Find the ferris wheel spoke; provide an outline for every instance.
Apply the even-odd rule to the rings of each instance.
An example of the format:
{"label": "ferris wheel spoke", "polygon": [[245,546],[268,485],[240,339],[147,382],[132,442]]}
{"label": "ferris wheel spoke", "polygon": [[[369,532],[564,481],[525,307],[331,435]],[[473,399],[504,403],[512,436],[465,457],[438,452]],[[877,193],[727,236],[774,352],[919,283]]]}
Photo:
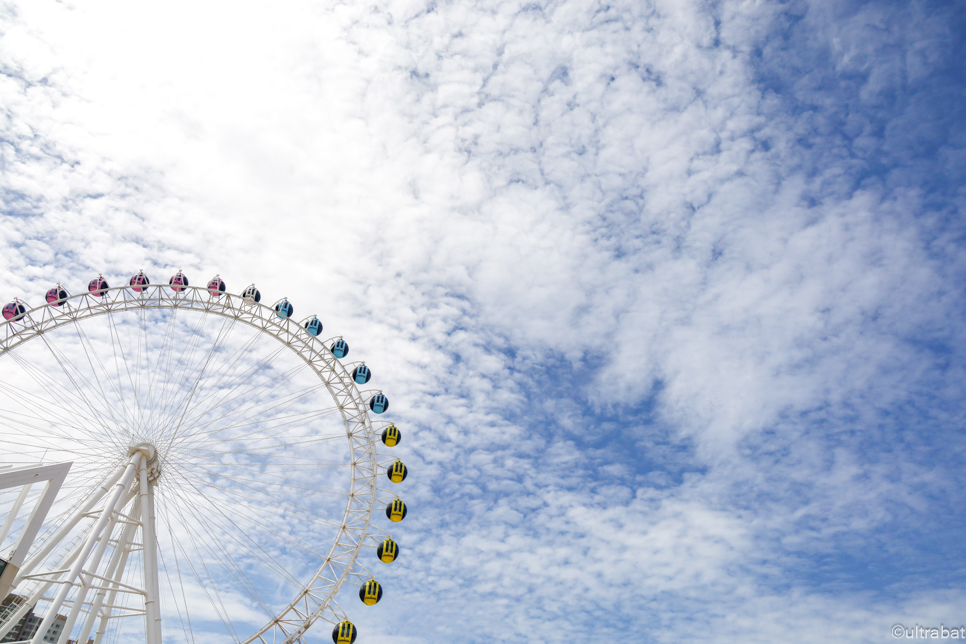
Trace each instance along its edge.
{"label": "ferris wheel spoke", "polygon": [[244,358],[248,356],[256,344],[258,339],[257,334],[253,336],[224,361],[223,364],[230,367],[227,371],[223,371],[209,384],[209,389],[214,391],[225,390],[220,397],[213,397],[200,414],[197,410],[201,404],[194,404],[190,411],[192,415],[187,417],[191,423],[217,407],[228,397],[237,392],[240,384],[254,376],[259,370],[269,367],[274,360],[283,353],[285,347],[279,347],[261,361],[249,366],[236,375],[237,371],[246,363]]}
{"label": "ferris wheel spoke", "polygon": [[148,368],[152,375],[149,381],[148,398],[150,406],[145,426],[149,430],[157,425],[157,416],[161,414],[161,407],[165,392],[166,381],[158,382],[158,375],[170,373],[170,358],[172,339],[178,320],[178,308],[173,308],[167,318],[163,338],[154,365],[148,364]]}
{"label": "ferris wheel spoke", "polygon": [[[236,527],[216,526],[222,529],[217,535],[213,530],[213,523],[209,517],[201,517],[193,507],[187,505],[186,510],[194,518],[194,522],[204,531],[206,538],[199,540],[203,547],[228,575],[229,574],[250,599],[256,603],[269,619],[274,617],[273,611],[258,591],[256,584],[252,582],[225,547],[224,543],[225,537],[237,546],[245,547],[233,537]],[[217,550],[210,547],[211,542],[218,546]]]}
{"label": "ferris wheel spoke", "polygon": [[[105,390],[100,376],[89,351],[86,336],[79,325],[73,325],[78,337],[79,344],[83,351],[88,365],[90,368],[90,379],[83,373],[79,367],[75,366],[63,352],[60,352],[62,357],[64,358],[79,377],[90,383],[91,379],[97,385],[97,392],[100,396],[99,400],[105,404],[112,421],[121,427],[127,424],[127,420],[125,416],[126,407],[124,406],[123,397],[121,397],[121,401],[122,407],[120,420],[116,417],[115,412],[119,411],[112,405],[108,403],[110,399]],[[108,373],[106,379],[113,384]]]}
{"label": "ferris wheel spoke", "polygon": [[[270,486],[288,489],[293,489],[343,497],[345,493],[341,491],[327,488],[323,488],[292,485],[274,482],[265,483]],[[198,465],[198,467],[212,477],[240,483],[261,483],[257,480],[239,478],[221,474],[205,467]]]}
{"label": "ferris wheel spoke", "polygon": [[320,443],[337,439],[345,439],[345,434],[340,434],[310,438],[302,441],[297,441],[267,446],[256,447],[245,449],[221,450],[207,450],[206,453],[226,456],[259,452],[263,452],[270,449],[284,449],[292,447],[302,448],[308,445]]}
{"label": "ferris wheel spoke", "polygon": [[[194,544],[204,550],[212,561],[218,564],[244,591],[270,618],[272,614],[271,610],[260,596],[254,586],[241,571],[222,543],[226,534],[214,534],[211,529],[210,521],[207,517],[203,520],[199,517],[190,504],[186,503],[177,508],[183,527],[188,533]],[[194,535],[191,531],[190,526],[198,526],[201,539],[194,539]],[[216,544],[220,551],[211,548],[210,543]],[[214,586],[216,582],[213,576],[210,581]]]}
{"label": "ferris wheel spoke", "polygon": [[[32,413],[28,410],[13,410],[4,408],[0,408],[0,418],[6,419],[15,424],[14,427],[18,424],[40,430],[50,430],[50,428],[55,428],[61,432],[60,437],[65,438],[73,438],[77,432],[86,434],[89,430],[82,426],[62,422],[55,418],[46,418]],[[40,427],[30,424],[27,420],[33,420],[44,424]],[[4,386],[0,382],[0,390]],[[67,430],[72,430],[64,433]]]}
{"label": "ferris wheel spoke", "polygon": [[[219,508],[210,502],[207,496],[201,496],[216,512],[212,514],[200,515],[195,507],[187,500],[183,492],[174,496],[181,502],[175,502],[178,513],[184,521],[183,525],[194,543],[198,544],[188,526],[196,525],[206,532],[208,539],[200,542],[204,548],[235,580],[245,590],[247,595],[263,610],[270,619],[274,617],[273,612],[258,591],[256,586],[238,565],[225,547],[223,542],[226,538],[246,550],[251,551],[246,545],[238,540],[236,536],[240,531],[237,525],[230,526],[233,529],[225,529],[221,525],[222,531],[218,534],[212,533],[212,522],[217,520],[219,516],[226,517],[225,513]],[[213,550],[207,543],[213,543],[217,545],[221,554]],[[188,521],[185,517],[185,511],[194,519],[193,523]],[[275,564],[274,560],[262,549],[262,556],[267,557]],[[278,566],[278,571],[284,572],[284,568]]]}
{"label": "ferris wheel spoke", "polygon": [[[14,353],[12,357],[37,384],[47,391],[59,391],[63,394],[60,399],[61,401],[43,398],[6,382],[0,381],[0,389],[16,392],[18,397],[44,403],[40,406],[47,413],[66,424],[71,424],[69,420],[71,414],[93,426],[100,428],[104,424],[95,416],[88,416],[77,406],[67,402],[70,394],[57,382],[31,364],[23,360]],[[82,425],[77,428],[81,431],[91,432]],[[81,401],[88,407],[88,411],[92,411],[86,401]],[[58,412],[62,412],[68,414],[66,418]]]}
{"label": "ferris wheel spoke", "polygon": [[[338,413],[338,408],[325,408],[320,410],[276,417],[269,420],[254,420],[229,424],[210,431],[193,435],[199,437],[199,444],[213,442],[236,441],[267,432],[272,432],[273,436],[278,436],[281,429],[294,430],[308,423]],[[217,436],[234,429],[243,429],[255,425],[257,429],[240,434]],[[338,435],[345,436],[344,432]]]}
{"label": "ferris wheel spoke", "polygon": [[225,393],[202,411],[194,413],[190,421],[193,425],[200,419],[220,408],[225,407],[239,400],[243,402],[230,413],[236,413],[239,408],[246,404],[254,403],[266,396],[270,396],[281,386],[291,381],[291,379],[307,367],[303,364],[298,364],[291,368],[280,372],[266,382],[256,384],[252,382],[254,377],[271,370],[276,360],[283,355],[284,347],[280,348],[253,364],[230,380],[213,387],[225,389]]}
{"label": "ferris wheel spoke", "polygon": [[[287,543],[305,554],[309,555],[316,559],[323,559],[326,554],[316,549],[295,535],[283,525],[272,520],[264,515],[264,505],[260,504],[258,520],[253,520],[249,515],[239,515],[243,518],[248,519],[246,526],[248,531],[257,530],[267,537],[280,538]],[[249,509],[243,504],[235,507],[247,510]],[[236,521],[236,525],[240,522]]]}
{"label": "ferris wheel spoke", "polygon": [[[274,474],[260,469],[256,469],[245,467],[235,464],[225,466],[229,468],[252,474],[258,474],[267,478],[277,479],[280,481],[298,481],[285,474]],[[340,492],[326,488],[305,488],[302,486],[289,485],[285,484],[284,487],[293,487],[297,489],[305,489],[313,491],[323,491],[329,493],[337,493],[341,496],[346,496],[344,492]],[[203,467],[200,463],[195,462],[194,465],[201,467],[210,474],[211,470]],[[239,478],[235,478],[234,481],[246,481],[250,483],[254,481]],[[346,469],[351,468],[351,464],[343,464],[341,469]],[[275,482],[273,485],[283,486],[282,483]],[[220,475],[226,478],[231,478],[227,475]],[[293,470],[287,470],[286,473],[291,473]]]}
{"label": "ferris wheel spoke", "polygon": [[[186,641],[194,642],[194,633],[191,620],[189,605],[182,575],[180,563],[177,556],[177,549],[172,547],[171,552],[174,562],[175,568],[184,608],[184,617],[181,622]],[[164,573],[171,589],[172,602],[178,608],[179,618],[182,616],[177,599],[177,594],[174,589],[169,569],[163,558],[163,552],[159,547],[159,559],[163,566]],[[163,524],[167,526],[167,531],[170,539],[173,543],[174,538],[171,527],[172,523],[165,514],[167,510],[159,505],[158,511],[163,520]]]}
{"label": "ferris wheel spoke", "polygon": [[191,407],[193,398],[204,378],[211,362],[221,344],[231,335],[231,332],[234,328],[236,320],[233,318],[224,320],[221,328],[215,340],[211,345],[204,362],[194,381],[187,397],[179,403],[178,408],[182,410],[178,421],[171,433],[172,437],[172,441],[177,438],[185,419],[186,414]]}
{"label": "ferris wheel spoke", "polygon": [[121,342],[120,333],[112,316],[108,316],[109,329],[115,366],[118,376],[118,380],[120,383],[120,367],[118,357],[120,355],[120,363],[123,363],[128,382],[130,384],[135,413],[132,416],[132,420],[139,426],[143,419],[143,410],[141,409],[138,389],[125,352],[123,343]]}
{"label": "ferris wheel spoke", "polygon": [[[241,641],[228,616],[228,612],[213,580],[208,572],[205,562],[193,540],[189,531],[188,535],[193,544],[196,555],[195,559],[205,571],[205,579],[198,571],[193,560],[177,536],[172,535],[172,542],[175,549],[180,550],[189,569],[224,627],[227,634],[237,643]],[[181,522],[185,521],[182,516]]]}
{"label": "ferris wheel spoke", "polygon": [[[53,431],[53,426],[44,427],[31,424],[21,418],[0,413],[0,427],[7,429],[12,433],[22,438],[30,438],[46,446],[48,450],[55,450],[59,452],[69,452],[90,455],[95,454],[93,446],[89,451],[66,447],[62,441],[69,440],[76,442],[80,442],[77,438],[63,433],[59,434]],[[36,442],[32,443],[21,442],[15,444],[36,446]],[[0,443],[15,443],[8,439],[2,438]],[[37,433],[30,432],[35,429]],[[53,442],[40,442],[49,440]]]}
{"label": "ferris wheel spoke", "polygon": [[[245,370],[239,377],[218,386],[225,389],[225,394],[201,412],[189,417],[188,424],[193,425],[199,420],[219,408],[236,400],[242,399],[242,405],[252,401],[252,390],[244,386],[250,384],[250,380],[262,370],[270,367],[272,362],[281,355],[284,347],[282,347],[258,363]],[[272,393],[280,386],[284,384],[293,376],[305,368],[304,363],[278,375],[260,392],[262,396]],[[243,411],[240,406],[234,410],[218,417],[222,418]],[[204,426],[214,421],[209,421]]]}
{"label": "ferris wheel spoke", "polygon": [[[163,417],[167,418],[169,423],[173,421],[177,409],[184,409],[177,403],[183,400],[182,392],[191,376],[189,370],[195,361],[195,354],[200,346],[203,336],[202,332],[206,325],[208,317],[208,311],[202,312],[187,341],[183,343],[182,349],[176,361],[177,368],[170,378],[166,380],[165,394],[162,399]],[[223,320],[223,328],[229,321]]]}
{"label": "ferris wheel spoke", "polygon": [[[78,379],[84,381],[90,386],[89,380],[84,377],[68,358],[53,346],[46,336],[41,336],[42,341],[51,353],[74,388],[77,395],[85,404],[88,408],[93,416],[100,421],[99,424],[105,427],[109,427],[112,423],[116,429],[122,429],[112,417],[110,422],[104,422],[107,420],[98,410],[78,383]],[[73,370],[77,375],[76,380],[66,365],[70,365]],[[113,440],[113,431],[107,434],[109,438]]]}
{"label": "ferris wheel spoke", "polygon": [[284,578],[294,585],[298,585],[298,580],[294,577],[282,566],[259,544],[255,541],[228,516],[220,505],[214,503],[208,496],[204,494],[194,482],[179,472],[180,476],[185,483],[198,494],[200,498],[206,501],[209,507],[213,510],[212,514],[206,516],[205,521],[209,520],[213,517],[222,517],[236,529],[236,533],[228,531],[230,538],[236,538],[235,533],[243,537],[248,545],[248,549],[252,551],[257,550],[260,554],[259,556],[263,557],[275,567],[278,573]]}
{"label": "ferris wheel spoke", "polygon": [[[81,325],[73,325],[76,331],[89,365],[94,379],[97,383],[104,401],[108,400],[107,394],[103,387],[94,365],[95,361],[100,366],[105,378],[119,401],[122,409],[122,422],[129,424],[134,421],[134,416],[128,409],[126,399],[120,388],[120,373],[118,372],[116,378],[110,374],[100,357],[97,351],[93,349],[90,340]],[[111,338],[113,344],[113,334]]]}
{"label": "ferris wheel spoke", "polygon": [[[250,432],[254,434],[265,430],[264,424],[266,421],[258,417],[271,411],[280,411],[299,402],[304,397],[321,390],[321,388],[311,387],[280,399],[276,399],[254,407],[240,408],[212,419],[199,427],[190,437],[193,438],[201,436],[205,441],[212,440],[225,440],[225,437],[215,438],[220,434],[229,430],[254,425],[261,425],[260,429]],[[317,414],[319,418],[323,416],[333,414],[339,411],[339,407],[327,407],[297,414],[291,416]],[[212,427],[218,422],[233,418],[244,413],[243,421]],[[269,403],[275,403],[271,407],[266,407]],[[279,416],[275,419],[287,418],[285,416]]]}
{"label": "ferris wheel spoke", "polygon": [[[293,503],[286,499],[278,497],[272,497],[266,501],[255,496],[250,496],[242,493],[240,489],[223,487],[220,492],[229,496],[236,500],[246,501],[259,504],[263,511],[267,511],[281,517],[291,514],[297,515],[301,520],[332,528],[341,528],[342,522],[323,518],[310,512],[306,509]],[[264,491],[252,486],[245,486],[241,488],[257,494]],[[196,478],[195,481],[204,484]]]}
{"label": "ferris wheel spoke", "polygon": [[[137,343],[135,369],[135,397],[140,401],[142,397],[142,373],[147,382],[149,392],[151,388],[151,375],[152,371],[149,354],[147,350],[148,346],[147,321],[148,310],[142,307],[137,314]],[[141,407],[141,415],[139,419],[139,424],[143,425],[146,421],[147,410]],[[143,360],[147,368],[142,368],[142,350],[144,355]]]}

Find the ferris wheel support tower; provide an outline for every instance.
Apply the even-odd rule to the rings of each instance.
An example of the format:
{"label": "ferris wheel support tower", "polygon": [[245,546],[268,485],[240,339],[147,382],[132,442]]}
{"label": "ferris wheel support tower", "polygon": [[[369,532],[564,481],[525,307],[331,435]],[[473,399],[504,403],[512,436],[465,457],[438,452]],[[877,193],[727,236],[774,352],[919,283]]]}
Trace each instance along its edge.
{"label": "ferris wheel support tower", "polygon": [[[34,575],[23,575],[21,579],[36,579],[67,574],[58,580],[60,587],[30,644],[42,644],[44,638],[72,589],[76,587],[78,591],[64,625],[61,638],[68,638],[84,605],[92,604],[79,641],[87,641],[99,612],[104,608],[103,598],[110,591],[112,599],[119,591],[144,595],[147,644],[160,644],[160,621],[154,505],[154,481],[151,476],[150,464],[156,453],[154,447],[148,444],[140,444],[130,448],[131,456],[119,477],[112,476],[101,488],[105,490],[113,486],[111,495],[80,548],[69,569]],[[132,548],[143,548],[145,564],[143,568],[143,588],[139,589],[120,582],[124,568],[121,561]],[[120,543],[116,547],[105,577],[96,573],[110,541],[110,536],[118,523],[127,524]],[[98,641],[103,635],[113,602],[109,602],[107,609],[101,613],[101,627],[98,632]],[[72,524],[89,515],[88,508],[81,508],[67,523]],[[131,539],[137,526],[141,528],[143,544],[134,544]],[[129,515],[122,512],[129,501],[133,501],[133,510]],[[87,596],[92,589],[98,592],[89,603]]]}

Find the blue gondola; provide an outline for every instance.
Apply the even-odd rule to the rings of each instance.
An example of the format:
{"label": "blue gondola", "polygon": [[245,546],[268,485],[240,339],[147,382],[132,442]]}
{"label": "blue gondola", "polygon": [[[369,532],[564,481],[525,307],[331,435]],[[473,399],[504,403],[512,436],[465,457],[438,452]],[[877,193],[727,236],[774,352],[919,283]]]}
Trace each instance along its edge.
{"label": "blue gondola", "polygon": [[388,399],[383,393],[378,393],[370,399],[369,406],[372,411],[377,414],[381,414],[388,410],[389,404]]}
{"label": "blue gondola", "polygon": [[274,308],[277,316],[283,319],[289,318],[294,312],[294,306],[286,299],[282,299]]}
{"label": "blue gondola", "polygon": [[344,340],[340,338],[334,342],[331,348],[332,353],[338,358],[341,359],[347,355],[349,351],[349,346]]}
{"label": "blue gondola", "polygon": [[313,317],[305,322],[304,326],[307,331],[313,336],[318,336],[322,330],[323,326],[321,322],[318,318],[313,316]]}
{"label": "blue gondola", "polygon": [[243,291],[242,295],[243,299],[251,303],[256,303],[260,302],[261,295],[258,289],[253,284],[248,287]]}
{"label": "blue gondola", "polygon": [[185,287],[189,286],[188,278],[180,271],[169,279],[169,284],[174,292],[179,292],[183,291]]}
{"label": "blue gondola", "polygon": [[352,373],[353,380],[358,384],[367,384],[371,378],[371,370],[364,364],[360,364]]}
{"label": "blue gondola", "polygon": [[101,275],[89,282],[89,292],[96,297],[102,297],[109,287],[108,283]]}
{"label": "blue gondola", "polygon": [[139,271],[136,275],[132,276],[130,280],[130,285],[135,292],[142,292],[146,290],[146,287],[150,282],[149,278],[145,275],[143,271]]}
{"label": "blue gondola", "polygon": [[64,300],[69,297],[69,295],[66,290],[58,284],[58,285],[48,290],[45,297],[46,301],[51,305],[57,307],[62,305]]}
{"label": "blue gondola", "polygon": [[210,280],[207,286],[209,294],[213,297],[218,297],[226,291],[226,283],[217,276],[211,280]]}
{"label": "blue gondola", "polygon": [[25,306],[17,300],[15,300],[5,305],[2,310],[2,314],[5,320],[18,320],[24,316],[26,312]]}

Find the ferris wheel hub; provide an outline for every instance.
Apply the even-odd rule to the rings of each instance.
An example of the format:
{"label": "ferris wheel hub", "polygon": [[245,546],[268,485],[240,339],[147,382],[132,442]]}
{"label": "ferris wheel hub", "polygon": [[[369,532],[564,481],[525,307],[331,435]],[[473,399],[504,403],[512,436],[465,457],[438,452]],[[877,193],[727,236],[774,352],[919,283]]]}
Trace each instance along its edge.
{"label": "ferris wheel hub", "polygon": [[129,455],[134,455],[135,453],[140,452],[146,456],[149,461],[153,460],[157,454],[155,447],[149,443],[140,443],[129,447]]}

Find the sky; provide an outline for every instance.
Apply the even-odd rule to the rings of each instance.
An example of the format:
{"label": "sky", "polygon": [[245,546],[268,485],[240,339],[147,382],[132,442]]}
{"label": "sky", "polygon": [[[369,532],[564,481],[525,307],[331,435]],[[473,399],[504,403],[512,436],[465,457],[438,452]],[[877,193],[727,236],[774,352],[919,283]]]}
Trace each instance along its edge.
{"label": "sky", "polygon": [[99,272],[118,285],[141,268],[154,278],[183,270],[196,284],[219,273],[234,292],[255,281],[268,301],[288,297],[300,312],[314,312],[370,366],[404,435],[409,516],[393,533],[406,553],[383,578],[387,596],[376,608],[352,608],[362,644],[510,640],[536,642],[888,642],[895,624],[956,627],[966,624],[964,378],[966,103],[966,15],[956,2],[690,1],[428,2],[424,0],[134,3],[30,0],[0,3],[0,268],[4,297],[36,304],[56,281],[77,292]]}

